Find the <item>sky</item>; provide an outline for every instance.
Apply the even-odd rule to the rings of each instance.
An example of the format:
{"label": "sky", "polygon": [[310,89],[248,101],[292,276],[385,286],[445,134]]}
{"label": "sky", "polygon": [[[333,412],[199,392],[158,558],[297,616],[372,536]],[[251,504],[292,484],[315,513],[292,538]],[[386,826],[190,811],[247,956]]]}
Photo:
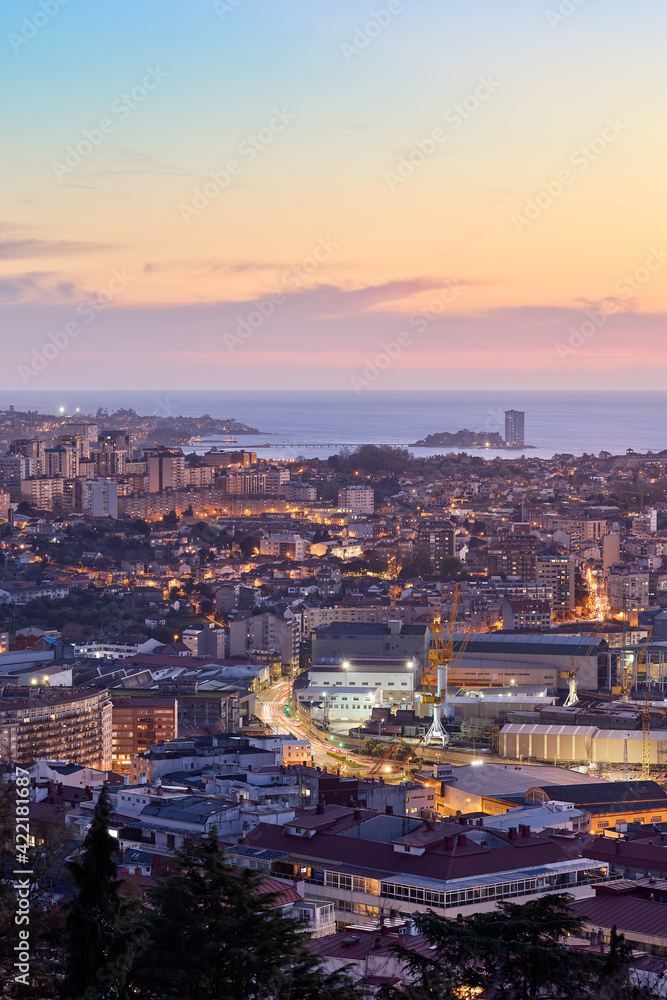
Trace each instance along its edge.
{"label": "sky", "polygon": [[655,0],[393,0],[15,0],[0,7],[0,81],[3,95],[0,230],[0,389],[226,388],[342,389],[495,388],[595,389],[664,387],[667,366],[663,345],[667,312],[667,203],[663,194],[667,149],[664,43],[667,7]]}

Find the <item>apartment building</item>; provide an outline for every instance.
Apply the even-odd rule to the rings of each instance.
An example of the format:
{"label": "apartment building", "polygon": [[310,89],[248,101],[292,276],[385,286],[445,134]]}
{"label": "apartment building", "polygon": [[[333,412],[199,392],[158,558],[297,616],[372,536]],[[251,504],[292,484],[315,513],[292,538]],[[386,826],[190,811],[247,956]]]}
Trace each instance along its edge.
{"label": "apartment building", "polygon": [[363,484],[358,485],[350,485],[339,490],[338,495],[338,508],[345,510],[349,510],[354,513],[374,513],[374,489]]}
{"label": "apartment building", "polygon": [[39,758],[62,759],[105,770],[111,769],[112,757],[112,706],[107,689],[97,690],[85,688],[54,691],[47,688],[41,688],[28,696],[4,693],[0,698],[0,758],[22,764]]}
{"label": "apartment building", "polygon": [[118,515],[118,484],[114,480],[104,479],[77,481],[75,485],[75,500],[77,509],[94,517],[110,517],[116,519]]}
{"label": "apartment building", "polygon": [[307,552],[307,546],[306,542],[300,535],[288,533],[289,534],[272,534],[267,538],[260,539],[260,554],[272,556],[281,559],[291,559],[299,562],[305,559]]}
{"label": "apartment building", "polygon": [[285,483],[283,490],[283,494],[287,502],[292,503],[315,503],[317,499],[317,491],[316,486],[296,480],[292,480]]}
{"label": "apartment building", "polygon": [[163,741],[175,739],[178,734],[177,698],[163,697],[148,697],[126,696],[113,694],[111,698],[112,704],[112,770],[129,773],[131,754],[139,754]]}

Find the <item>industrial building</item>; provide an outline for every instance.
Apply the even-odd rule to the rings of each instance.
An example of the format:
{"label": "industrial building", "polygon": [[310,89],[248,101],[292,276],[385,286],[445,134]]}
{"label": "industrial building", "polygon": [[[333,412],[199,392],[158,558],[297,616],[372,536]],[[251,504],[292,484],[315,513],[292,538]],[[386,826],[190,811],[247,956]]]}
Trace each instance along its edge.
{"label": "industrial building", "polygon": [[610,654],[605,639],[563,635],[486,633],[469,635],[455,634],[454,639],[454,658],[448,674],[448,685],[463,688],[499,688],[519,686],[544,686],[552,693],[568,689],[567,676],[573,665],[578,669],[578,681],[581,688],[596,691],[599,687],[610,689],[615,675],[615,654]]}
{"label": "industrial building", "polygon": [[431,633],[428,625],[406,625],[401,621],[391,621],[386,624],[347,623],[339,622],[312,629],[312,661],[325,658],[354,659],[360,657],[379,656],[398,657],[406,660],[416,657],[423,666],[427,663]]}
{"label": "industrial building", "polygon": [[[507,724],[501,729],[499,737],[499,756],[509,758],[543,761],[555,764],[616,765],[641,766],[643,762],[643,749],[644,735],[642,730],[602,729],[595,726],[571,725]],[[664,768],[667,764],[667,728],[648,732],[649,762],[651,766]]]}

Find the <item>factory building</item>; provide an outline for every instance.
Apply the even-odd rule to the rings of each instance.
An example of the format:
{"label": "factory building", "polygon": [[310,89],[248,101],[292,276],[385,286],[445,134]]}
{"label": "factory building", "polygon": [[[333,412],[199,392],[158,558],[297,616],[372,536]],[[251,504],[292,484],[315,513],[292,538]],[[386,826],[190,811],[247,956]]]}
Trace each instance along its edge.
{"label": "factory building", "polygon": [[567,676],[573,665],[579,670],[578,679],[580,688],[596,691],[599,687],[610,688],[613,676],[612,659],[607,642],[603,639],[564,635],[486,633],[470,635],[457,634],[454,638],[454,659],[448,675],[448,686],[463,688],[493,688],[545,686],[550,692],[563,691],[568,689]]}
{"label": "factory building", "polygon": [[[564,725],[507,724],[501,730],[499,737],[499,756],[515,760],[530,759],[556,764],[628,765],[637,767],[642,765],[643,734],[641,730],[601,729],[595,726]],[[667,730],[652,730],[649,735],[650,765],[664,767],[667,763]]]}

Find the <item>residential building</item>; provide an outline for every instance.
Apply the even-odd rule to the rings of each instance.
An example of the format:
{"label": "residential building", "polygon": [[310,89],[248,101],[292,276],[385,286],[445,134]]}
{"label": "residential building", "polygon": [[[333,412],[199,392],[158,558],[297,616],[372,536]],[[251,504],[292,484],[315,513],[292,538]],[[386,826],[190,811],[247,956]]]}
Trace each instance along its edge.
{"label": "residential building", "polygon": [[523,447],[525,442],[525,411],[509,410],[505,412],[505,444],[510,447]]}
{"label": "residential building", "polygon": [[444,561],[456,556],[455,543],[455,535],[453,527],[434,524],[420,524],[418,529],[416,550],[418,559],[427,560],[433,572],[438,573],[442,570]]}
{"label": "residential building", "polygon": [[185,460],[182,451],[170,451],[164,450],[152,455],[148,459],[149,493],[156,493],[170,489],[177,490],[182,489],[186,485]]}
{"label": "residential building", "polygon": [[502,607],[503,615],[503,630],[527,630],[531,631],[547,629],[551,626],[551,605],[548,601],[532,600],[505,600]]}
{"label": "residential building", "polygon": [[260,554],[273,556],[280,559],[286,558],[300,562],[305,559],[307,550],[305,541],[300,535],[294,534],[272,534],[267,538],[260,539]]}
{"label": "residential building", "polygon": [[65,479],[74,479],[78,474],[78,456],[75,448],[60,446],[62,447],[44,448],[44,477],[51,478],[59,477]]}
{"label": "residential building", "polygon": [[314,503],[317,499],[317,491],[316,487],[308,483],[297,480],[290,480],[284,484],[283,491],[283,495],[288,503]]}
{"label": "residential building", "polygon": [[40,688],[29,694],[9,694],[5,691],[0,698],[0,758],[20,764],[40,758],[58,758],[110,770],[112,761],[112,707],[108,691],[85,688],[52,690]]}
{"label": "residential building", "polygon": [[176,698],[164,697],[150,697],[124,696],[115,694],[111,696],[112,706],[112,770],[129,773],[131,755],[144,753],[149,747],[177,738],[178,732],[177,703]]}
{"label": "residential building", "polygon": [[338,508],[345,510],[349,510],[354,513],[374,513],[374,490],[369,486],[362,484],[357,484],[341,488],[338,493]]}
{"label": "residential building", "polygon": [[82,513],[86,513],[94,517],[110,517],[116,519],[118,515],[118,484],[114,480],[106,479],[89,480],[79,481],[75,484],[75,492],[77,507]]}

